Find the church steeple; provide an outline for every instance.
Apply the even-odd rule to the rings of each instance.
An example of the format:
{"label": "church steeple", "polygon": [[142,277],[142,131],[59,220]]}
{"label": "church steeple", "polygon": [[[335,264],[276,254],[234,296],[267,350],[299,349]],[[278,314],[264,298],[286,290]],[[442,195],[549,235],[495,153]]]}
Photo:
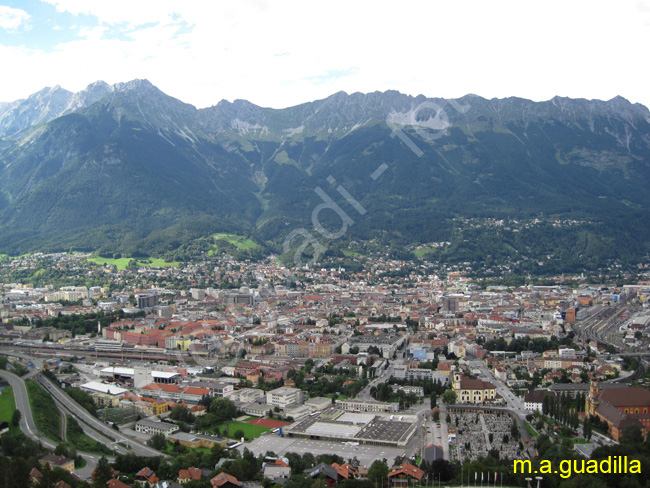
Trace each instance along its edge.
{"label": "church steeple", "polygon": [[585,407],[585,415],[594,415],[597,408],[600,403],[598,399],[599,393],[599,386],[597,380],[592,380],[590,384],[589,396],[587,397]]}
{"label": "church steeple", "polygon": [[460,371],[454,369],[453,374],[453,379],[452,388],[455,390],[460,390],[461,386],[461,375]]}

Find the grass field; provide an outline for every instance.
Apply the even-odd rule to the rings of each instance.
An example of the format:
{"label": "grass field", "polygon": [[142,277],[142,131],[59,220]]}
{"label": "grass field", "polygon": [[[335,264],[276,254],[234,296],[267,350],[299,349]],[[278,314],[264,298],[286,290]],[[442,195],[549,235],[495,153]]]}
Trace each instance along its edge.
{"label": "grass field", "polygon": [[6,386],[0,395],[0,421],[6,421],[10,423],[9,429],[11,434],[19,432],[19,427],[15,427],[11,425],[11,421],[15,410],[16,410],[14,397],[13,390],[11,386]]}
{"label": "grass field", "polygon": [[5,421],[10,422],[12,417],[15,410],[15,402],[14,397],[13,390],[11,386],[6,386],[0,395],[0,421]]}
{"label": "grass field", "polygon": [[361,256],[361,254],[355,251],[343,250],[343,254],[347,257],[357,257]]}
{"label": "grass field", "polygon": [[[101,257],[88,258],[88,261],[100,265],[112,265],[116,266],[118,270],[126,269],[130,262],[134,258],[121,258],[117,259]],[[138,267],[157,267],[161,268],[168,267],[179,267],[179,262],[168,262],[163,259],[153,258],[147,258],[145,259],[137,259],[136,262]]]}
{"label": "grass field", "polygon": [[256,243],[249,238],[246,238],[243,236],[236,235],[234,234],[219,233],[212,236],[215,240],[224,240],[230,244],[240,249],[246,250],[255,248],[259,247]]}
{"label": "grass field", "polygon": [[4,260],[10,261],[15,259],[19,259],[21,258],[30,256],[30,253],[25,254],[18,256],[12,256],[5,254],[0,253],[0,262],[2,262]]}
{"label": "grass field", "polygon": [[226,424],[220,424],[217,426],[222,435],[227,437],[234,438],[234,432],[241,429],[244,433],[244,437],[247,439],[253,439],[258,437],[272,429],[268,427],[260,426],[242,422],[228,422],[228,429],[225,433]]}
{"label": "grass field", "polygon": [[420,258],[424,256],[435,249],[435,248],[427,246],[424,246],[413,250],[413,254],[417,257]]}
{"label": "grass field", "polygon": [[38,430],[45,436],[60,443],[61,441],[61,420],[59,411],[55,404],[53,399],[42,387],[32,380],[25,381],[27,389],[32,412]]}

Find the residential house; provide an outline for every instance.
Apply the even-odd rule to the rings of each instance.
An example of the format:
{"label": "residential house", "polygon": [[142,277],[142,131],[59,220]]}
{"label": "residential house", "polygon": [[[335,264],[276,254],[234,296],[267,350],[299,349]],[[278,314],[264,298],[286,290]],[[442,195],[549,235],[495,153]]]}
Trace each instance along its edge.
{"label": "residential house", "polygon": [[144,488],[152,488],[158,483],[159,479],[155,472],[148,467],[144,467],[137,473],[134,478],[136,486]]}
{"label": "residential house", "polygon": [[117,479],[113,478],[107,482],[107,487],[110,488],[130,488],[129,485],[128,485],[121,481]]}
{"label": "residential house", "polygon": [[414,482],[419,483],[425,475],[424,471],[409,463],[401,465],[399,468],[393,468],[388,474],[388,479],[391,487],[406,488],[409,486],[409,482]]}
{"label": "residential house", "polygon": [[179,484],[184,484],[194,480],[198,480],[209,477],[212,471],[206,469],[202,469],[194,467],[191,467],[187,469],[180,469],[178,475],[177,480]]}
{"label": "residential house", "polygon": [[46,455],[39,459],[40,464],[48,464],[51,469],[60,468],[71,473],[74,473],[74,460],[66,458],[62,456],[51,454],[53,455]]}
{"label": "residential house", "polygon": [[317,465],[304,471],[305,474],[310,477],[313,478],[323,477],[328,486],[332,487],[336,485],[339,479],[339,475],[337,469],[330,465],[323,463]]}
{"label": "residential house", "polygon": [[359,477],[359,471],[356,467],[351,464],[346,462],[341,465],[337,463],[333,463],[332,466],[337,472],[339,476],[339,479],[353,479]]}
{"label": "residential house", "polygon": [[213,488],[241,488],[241,483],[235,477],[224,472],[218,474],[210,480],[211,486]]}

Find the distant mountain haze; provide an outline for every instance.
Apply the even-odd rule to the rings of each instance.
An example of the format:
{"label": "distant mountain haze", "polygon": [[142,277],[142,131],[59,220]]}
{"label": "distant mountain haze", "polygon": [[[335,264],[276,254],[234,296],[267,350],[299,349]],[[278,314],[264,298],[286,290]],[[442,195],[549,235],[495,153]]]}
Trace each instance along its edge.
{"label": "distant mountain haze", "polygon": [[[488,100],[471,94],[456,100],[407,96],[395,91],[347,94],[342,91],[324,99],[282,109],[263,108],[244,100],[222,101],[209,108],[197,109],[163,93],[145,79],[110,85],[99,80],[76,94],[58,87],[46,88],[23,100],[0,104],[0,252],[13,253],[35,250],[83,249],[107,252],[166,254],[214,232],[244,233],[268,244],[270,250],[281,251],[283,239],[293,230],[303,227],[327,245],[358,239],[383,239],[401,246],[454,239],[464,218],[577,219],[589,242],[572,244],[576,258],[588,252],[614,259],[624,247],[626,256],[647,254],[650,232],[650,113],[647,108],[618,97],[608,101],[560,98],[539,102],[516,98]],[[323,203],[325,193],[350,217],[343,235],[328,239],[314,229],[313,210]],[[342,228],[340,216],[329,210],[318,215],[331,236]]]}

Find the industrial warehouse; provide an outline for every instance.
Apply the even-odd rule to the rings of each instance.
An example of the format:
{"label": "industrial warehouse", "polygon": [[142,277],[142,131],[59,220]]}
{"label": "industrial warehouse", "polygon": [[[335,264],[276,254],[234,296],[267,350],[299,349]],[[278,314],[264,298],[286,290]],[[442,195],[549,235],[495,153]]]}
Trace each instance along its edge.
{"label": "industrial warehouse", "polygon": [[151,383],[170,384],[178,383],[182,376],[176,372],[154,371],[148,367],[137,367],[133,368],[121,367],[106,367],[100,371],[100,378],[107,380],[116,381],[123,383],[130,383],[137,387],[144,386]]}
{"label": "industrial warehouse", "polygon": [[415,415],[379,415],[372,413],[353,413],[333,408],[323,412],[314,414],[284,429],[284,435],[291,437],[300,437],[317,440],[326,440],[348,442],[353,442],[361,444],[404,448],[415,434],[418,420]]}

